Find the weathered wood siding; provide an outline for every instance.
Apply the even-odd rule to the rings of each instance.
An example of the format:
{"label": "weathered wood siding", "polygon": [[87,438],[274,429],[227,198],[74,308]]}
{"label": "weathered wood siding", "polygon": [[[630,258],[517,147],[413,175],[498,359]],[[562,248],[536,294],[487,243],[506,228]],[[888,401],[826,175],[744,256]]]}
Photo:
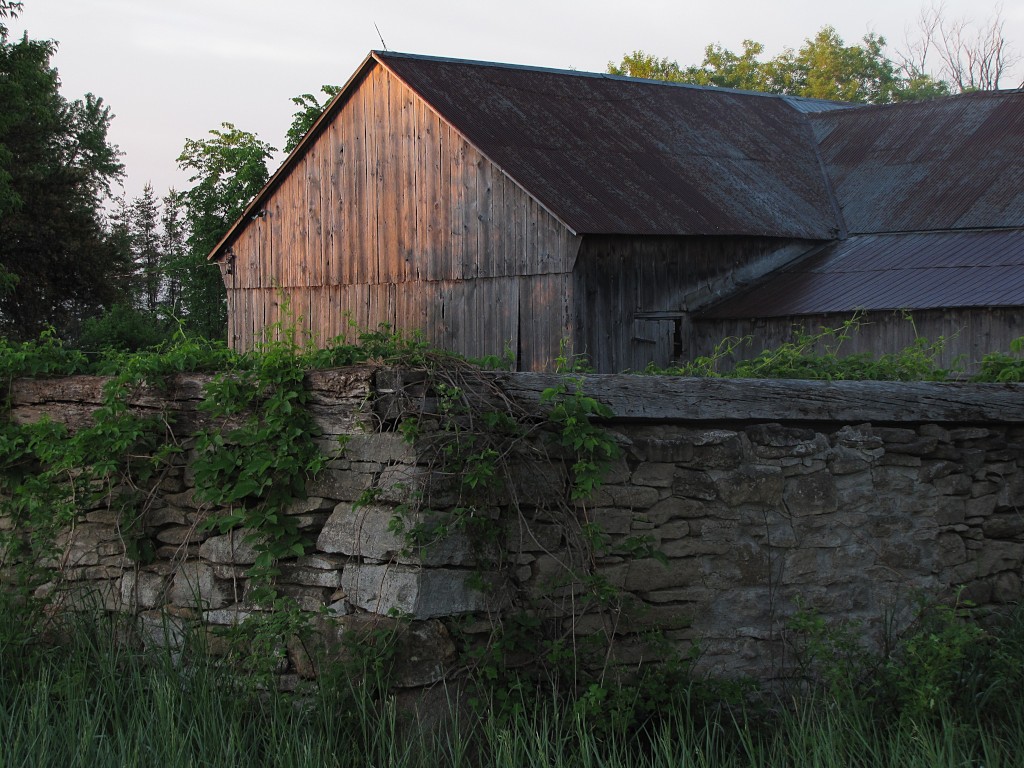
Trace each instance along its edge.
{"label": "weathered wood siding", "polygon": [[337,336],[352,340],[355,326],[372,329],[382,322],[406,331],[420,330],[430,342],[469,355],[501,354],[507,346],[516,353],[520,369],[544,370],[558,354],[560,338],[573,335],[572,270],[580,241],[392,74],[378,64],[351,92],[349,98],[267,199],[263,215],[252,219],[231,245],[230,274],[225,275],[228,297],[230,343],[237,349],[250,349],[275,323],[298,324],[319,344]]}
{"label": "weathered wood siding", "polygon": [[660,237],[585,236],[574,271],[576,319],[575,352],[586,355],[595,371],[605,373],[642,369],[650,362],[666,366],[672,359],[689,356],[690,336],[687,314],[734,290],[738,284],[751,281],[799,256],[811,246],[805,241],[783,241],[776,238],[706,237]]}
{"label": "weathered wood siding", "polygon": [[[1024,316],[1019,308],[993,307],[938,310],[916,310],[908,316],[902,311],[861,313],[859,328],[842,343],[839,351],[844,354],[896,352],[912,344],[918,336],[934,343],[941,338],[946,339],[937,360],[942,367],[951,367],[960,360],[968,372],[976,371],[983,355],[993,351],[1009,351],[1011,342],[1024,334]],[[697,320],[692,324],[690,344],[693,356],[711,354],[717,344],[726,337],[750,337],[750,343],[737,350],[738,359],[752,357],[765,349],[777,348],[781,344],[792,340],[797,329],[814,335],[822,330],[839,328],[854,315],[849,313],[738,320]],[[823,352],[825,343],[836,344],[825,339],[818,350]],[[727,368],[730,360],[722,362]]]}

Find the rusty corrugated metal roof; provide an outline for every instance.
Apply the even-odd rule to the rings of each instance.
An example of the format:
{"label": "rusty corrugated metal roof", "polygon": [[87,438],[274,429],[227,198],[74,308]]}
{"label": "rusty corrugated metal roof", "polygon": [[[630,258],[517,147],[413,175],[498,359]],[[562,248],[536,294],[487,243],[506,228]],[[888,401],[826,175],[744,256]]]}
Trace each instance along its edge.
{"label": "rusty corrugated metal roof", "polygon": [[777,272],[764,282],[701,313],[701,318],[750,318],[850,312],[857,309],[872,310],[925,309],[952,307],[1024,305],[1024,230],[1001,230],[872,235],[861,235],[826,245],[801,262]]}
{"label": "rusty corrugated metal roof", "polygon": [[922,102],[863,107],[808,115],[820,144],[820,151],[849,233],[920,231],[996,227],[1024,227],[1024,92],[977,92]]}
{"label": "rusty corrugated metal roof", "polygon": [[479,149],[576,232],[583,234],[759,235],[814,239],[834,238],[838,228],[804,112],[836,107],[822,102],[584,73],[378,52],[373,55],[411,87]]}

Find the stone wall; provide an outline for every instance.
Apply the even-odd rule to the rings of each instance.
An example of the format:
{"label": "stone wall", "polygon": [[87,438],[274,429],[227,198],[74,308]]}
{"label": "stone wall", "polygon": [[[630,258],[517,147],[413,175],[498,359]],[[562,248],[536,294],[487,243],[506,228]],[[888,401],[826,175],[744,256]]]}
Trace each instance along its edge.
{"label": "stone wall", "polygon": [[[1002,606],[1021,600],[1024,563],[1024,388],[1004,385],[698,381],[615,376],[587,377],[582,386],[612,407],[616,417],[606,425],[624,451],[591,498],[570,504],[572,523],[554,517],[541,501],[568,497],[566,457],[520,468],[515,512],[496,503],[493,514],[507,521],[508,569],[482,573],[468,539],[456,533],[422,551],[408,553],[403,537],[389,529],[395,506],[436,479],[422,452],[388,428],[411,397],[419,409],[430,398],[417,377],[364,367],[311,374],[307,382],[328,465],[288,511],[315,545],[303,557],[283,562],[278,590],[311,611],[319,611],[320,644],[337,650],[346,632],[392,628],[399,640],[398,686],[434,684],[457,664],[451,619],[460,615],[459,632],[487,632],[487,618],[529,600],[555,633],[614,637],[612,660],[629,665],[658,654],[648,639],[653,629],[683,650],[697,643],[704,671],[771,679],[787,672],[786,620],[800,600],[831,620],[858,620],[869,642],[909,621],[919,597],[949,597],[955,590],[981,606]],[[242,531],[219,535],[200,529],[201,520],[219,511],[195,501],[187,454],[161,479],[146,509],[142,529],[157,557],[146,565],[132,562],[114,513],[97,507],[61,537],[52,586],[71,602],[86,594],[108,609],[136,614],[144,636],[155,642],[175,641],[189,625],[229,626],[259,612],[248,599],[247,569],[255,556]],[[14,385],[12,419],[25,421],[45,416],[81,425],[100,401],[101,379],[78,377],[53,381],[23,381]],[[167,392],[140,392],[133,402],[139,410],[164,410],[186,433],[198,424],[203,377],[181,376]],[[495,377],[506,395],[532,409],[552,377],[517,373]],[[316,675],[317,654],[295,643],[281,672],[283,685]],[[597,574],[622,593],[602,607],[588,606],[575,567]],[[596,524],[609,537],[595,558],[580,557],[579,522]],[[372,504],[353,505],[370,488],[378,489]],[[338,456],[338,435],[348,440]]]}

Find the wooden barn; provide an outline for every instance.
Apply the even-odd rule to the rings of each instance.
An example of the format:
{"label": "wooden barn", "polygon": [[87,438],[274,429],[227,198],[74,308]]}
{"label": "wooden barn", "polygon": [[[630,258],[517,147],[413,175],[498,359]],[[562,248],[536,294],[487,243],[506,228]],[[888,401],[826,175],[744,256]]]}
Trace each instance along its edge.
{"label": "wooden barn", "polygon": [[647,81],[606,75],[376,52],[370,54],[315,125],[210,255],[219,262],[227,289],[230,344],[249,349],[274,323],[299,319],[319,343],[381,324],[417,331],[439,346],[476,356],[512,352],[518,370],[550,369],[563,347],[588,357],[596,371],[613,372],[705,354],[723,335],[748,332],[773,341],[794,325],[848,317],[857,308],[877,313],[877,322],[861,333],[861,343],[881,351],[905,331],[881,320],[904,308],[920,315],[919,332],[960,332],[950,352],[1004,347],[1019,334],[1024,281],[1024,93],[980,93],[915,104],[859,107],[805,99]]}

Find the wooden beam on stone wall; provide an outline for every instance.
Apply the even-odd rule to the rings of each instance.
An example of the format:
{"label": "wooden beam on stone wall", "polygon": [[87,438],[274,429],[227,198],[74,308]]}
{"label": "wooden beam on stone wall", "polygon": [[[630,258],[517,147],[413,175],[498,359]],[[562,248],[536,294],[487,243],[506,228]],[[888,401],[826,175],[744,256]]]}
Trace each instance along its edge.
{"label": "wooden beam on stone wall", "polygon": [[743,421],[786,420],[860,422],[1024,423],[1024,385],[940,382],[817,381],[659,377],[628,375],[586,375],[577,377],[527,372],[501,375],[502,386],[508,394],[526,403],[538,403],[542,392],[564,381],[571,391],[579,380],[583,391],[611,408],[617,420],[730,420]]}

